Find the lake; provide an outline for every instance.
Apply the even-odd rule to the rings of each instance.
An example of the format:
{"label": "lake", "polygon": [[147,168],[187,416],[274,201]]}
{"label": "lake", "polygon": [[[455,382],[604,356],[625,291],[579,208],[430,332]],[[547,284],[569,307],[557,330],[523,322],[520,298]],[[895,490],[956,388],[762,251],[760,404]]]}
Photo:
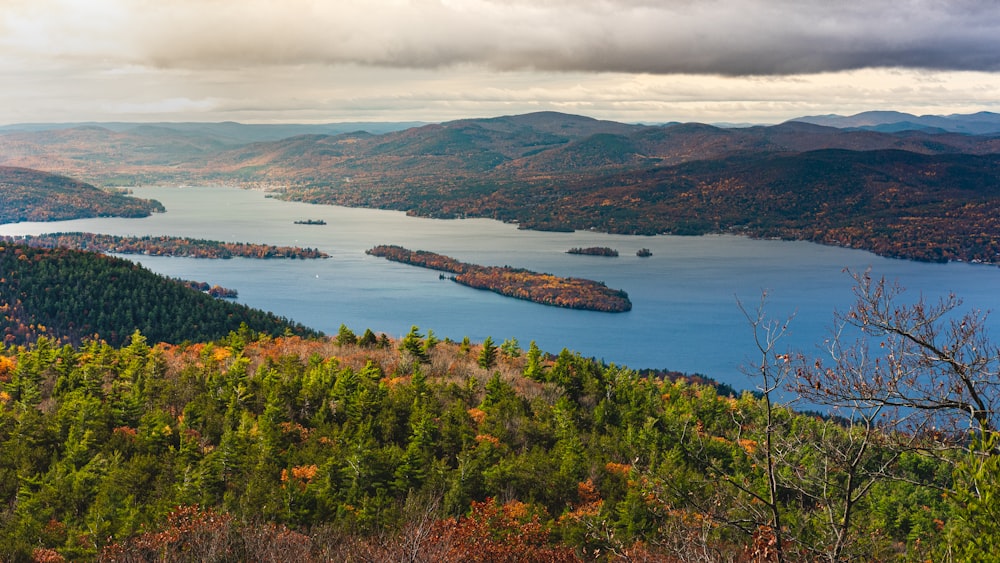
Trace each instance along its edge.
{"label": "lake", "polygon": [[[524,349],[532,339],[545,351],[557,353],[564,347],[607,362],[637,368],[658,368],[704,374],[739,388],[752,387],[740,369],[755,352],[750,328],[737,305],[738,299],[755,309],[766,290],[768,315],[783,320],[794,315],[784,345],[813,354],[828,335],[834,310],[850,306],[852,281],[844,268],[898,280],[912,294],[936,299],[953,291],[971,308],[996,310],[1000,305],[1000,268],[982,265],[921,263],[878,257],[867,252],[798,242],[747,239],[733,236],[676,237],[672,236],[641,237],[587,232],[561,233],[523,231],[512,225],[484,219],[440,220],[410,217],[400,212],[312,205],[266,198],[264,192],[212,187],[134,188],[135,196],[161,200],[168,212],[143,219],[102,218],[46,223],[0,224],[0,234],[12,235],[78,231],[124,235],[164,235],[318,248],[332,256],[325,260],[211,260],[187,258],[126,256],[161,274],[237,288],[240,302],[270,311],[334,335],[342,322],[359,334],[367,328],[400,338],[413,324],[442,338],[503,341],[515,337]],[[446,254],[459,260],[484,265],[507,265],[560,275],[593,279],[629,293],[633,311],[615,314],[563,309],[508,298],[439,279],[439,273],[368,256],[363,252],[381,243]],[[621,252],[618,258],[566,254],[568,248],[606,245]],[[296,225],[294,220],[325,220],[327,225]],[[649,248],[654,255],[643,259],[634,255],[639,248]],[[991,319],[991,329],[996,335],[997,319]]]}

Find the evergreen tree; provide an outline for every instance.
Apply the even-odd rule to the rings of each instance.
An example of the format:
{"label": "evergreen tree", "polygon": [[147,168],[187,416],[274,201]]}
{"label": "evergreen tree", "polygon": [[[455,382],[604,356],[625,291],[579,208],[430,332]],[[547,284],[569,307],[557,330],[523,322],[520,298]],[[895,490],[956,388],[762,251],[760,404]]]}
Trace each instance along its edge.
{"label": "evergreen tree", "polygon": [[500,349],[505,356],[509,358],[516,358],[520,356],[521,350],[518,342],[516,338],[512,337],[507,339],[501,344]]}
{"label": "evergreen tree", "polygon": [[543,381],[545,377],[542,364],[542,353],[535,341],[531,341],[529,347],[524,370],[524,376],[535,381]]}
{"label": "evergreen tree", "polygon": [[365,348],[370,348],[374,347],[378,343],[378,339],[374,332],[369,328],[367,328],[360,339],[358,341],[358,345]]}
{"label": "evergreen tree", "polygon": [[407,352],[413,359],[421,363],[429,361],[429,357],[426,351],[422,340],[423,335],[419,333],[419,328],[414,324],[408,333],[401,341],[399,346],[400,350]]}
{"label": "evergreen tree", "polygon": [[358,341],[356,335],[345,324],[341,324],[339,328],[336,341],[339,346],[355,345]]}

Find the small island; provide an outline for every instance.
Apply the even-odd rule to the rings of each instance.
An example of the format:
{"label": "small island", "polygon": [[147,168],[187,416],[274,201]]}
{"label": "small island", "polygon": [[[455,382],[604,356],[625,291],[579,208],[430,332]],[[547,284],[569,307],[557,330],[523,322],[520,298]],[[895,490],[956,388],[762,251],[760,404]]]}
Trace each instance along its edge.
{"label": "small island", "polygon": [[187,280],[176,280],[181,284],[189,288],[209,295],[216,298],[235,299],[239,296],[237,290],[223,287],[218,285],[211,285],[206,282],[202,282]]}
{"label": "small island", "polygon": [[636,252],[636,256],[641,257],[648,257],[652,256],[652,252],[647,248],[641,248]]}
{"label": "small island", "polygon": [[625,312],[631,310],[632,305],[626,292],[608,288],[604,283],[580,278],[567,278],[510,267],[481,266],[461,262],[447,256],[425,251],[414,251],[393,245],[381,245],[368,250],[367,254],[402,263],[453,273],[449,279],[472,288],[489,290],[506,296],[558,307],[606,312]]}
{"label": "small island", "polygon": [[574,254],[611,257],[618,257],[619,255],[617,250],[607,247],[591,247],[581,248],[575,247],[567,251],[568,254]]}
{"label": "small island", "polygon": [[298,220],[294,221],[294,224],[303,225],[327,225],[326,221],[321,219],[309,219],[305,220]]}
{"label": "small island", "polygon": [[14,237],[8,236],[0,237],[0,240],[41,248],[60,248],[89,251],[107,254],[141,254],[145,255],[221,259],[237,257],[264,259],[309,259],[328,258],[328,255],[316,249],[248,243],[236,243],[178,237],[160,236],[127,237],[112,235],[76,232],[39,235],[29,235]]}

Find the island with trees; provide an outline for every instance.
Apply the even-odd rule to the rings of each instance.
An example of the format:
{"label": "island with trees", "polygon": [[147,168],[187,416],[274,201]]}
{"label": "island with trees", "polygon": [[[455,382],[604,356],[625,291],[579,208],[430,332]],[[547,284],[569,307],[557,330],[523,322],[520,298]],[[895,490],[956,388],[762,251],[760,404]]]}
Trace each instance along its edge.
{"label": "island with trees", "polygon": [[222,259],[237,257],[264,259],[309,259],[328,258],[327,254],[315,249],[307,248],[250,243],[227,242],[167,236],[152,236],[130,237],[102,234],[72,232],[37,235],[29,235],[14,237],[8,236],[0,237],[0,241],[12,242],[39,248],[64,248],[90,251],[108,254],[142,254],[146,255]]}
{"label": "island with trees", "polygon": [[294,221],[294,224],[303,225],[327,225],[326,221],[321,219],[308,219],[304,220],[298,220]]}
{"label": "island with trees", "polygon": [[213,297],[227,299],[236,299],[238,296],[238,291],[235,289],[227,288],[217,285],[213,285],[206,282],[202,282],[190,280],[178,280],[185,286],[200,292],[205,293]]}
{"label": "island with trees", "polygon": [[539,273],[521,268],[485,266],[464,263],[447,256],[425,251],[413,251],[396,245],[381,245],[368,250],[367,254],[407,264],[448,272],[454,274],[450,279],[460,284],[479,289],[485,289],[507,296],[553,306],[607,312],[625,312],[631,310],[632,305],[626,292],[609,288],[601,282],[579,278],[560,277],[545,273]]}
{"label": "island with trees", "polygon": [[618,257],[619,255],[618,251],[609,247],[587,247],[583,248],[575,247],[567,251],[568,254],[573,254],[610,257]]}

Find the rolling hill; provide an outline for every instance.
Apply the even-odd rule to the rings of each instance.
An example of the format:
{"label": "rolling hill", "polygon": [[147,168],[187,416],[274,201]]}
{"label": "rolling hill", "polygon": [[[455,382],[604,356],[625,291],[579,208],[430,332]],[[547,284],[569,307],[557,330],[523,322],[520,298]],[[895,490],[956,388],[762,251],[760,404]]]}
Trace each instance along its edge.
{"label": "rolling hill", "polygon": [[[517,222],[524,228],[560,230],[595,229],[616,233],[681,234],[728,232],[761,237],[781,237],[852,246],[887,255],[926,260],[1000,261],[995,186],[1000,135],[973,135],[947,131],[933,124],[991,122],[992,113],[922,119],[922,126],[912,129],[903,124],[914,116],[888,112],[841,120],[827,116],[813,121],[845,125],[841,128],[806,122],[811,118],[770,126],[723,128],[701,124],[633,125],[553,112],[454,121],[385,132],[315,133],[241,144],[162,125],[119,131],[97,127],[0,134],[0,152],[11,162],[48,162],[54,169],[108,182],[213,182],[277,189],[283,198],[308,202],[394,209],[432,217],[478,216]],[[879,131],[857,126],[866,123],[899,130]]]}
{"label": "rolling hill", "polygon": [[11,223],[25,221],[48,221],[105,216],[142,217],[165,210],[159,202],[129,197],[123,194],[106,191],[67,177],[24,168],[0,166],[0,223]]}

